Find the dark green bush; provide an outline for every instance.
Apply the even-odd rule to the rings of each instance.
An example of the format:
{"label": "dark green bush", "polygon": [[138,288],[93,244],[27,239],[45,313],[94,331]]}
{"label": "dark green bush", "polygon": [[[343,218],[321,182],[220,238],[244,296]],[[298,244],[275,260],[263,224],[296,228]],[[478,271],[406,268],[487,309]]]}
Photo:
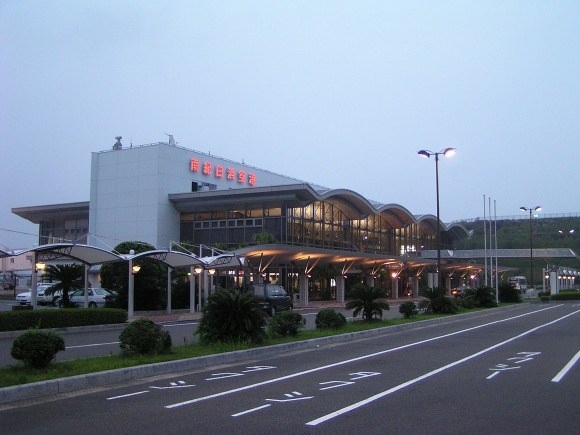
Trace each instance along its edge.
{"label": "dark green bush", "polygon": [[306,320],[301,314],[293,311],[283,311],[274,315],[270,320],[268,327],[269,331],[272,336],[296,336],[301,328],[305,328]]}
{"label": "dark green bush", "polygon": [[131,354],[152,355],[169,352],[172,344],[170,334],[159,326],[149,319],[138,319],[128,324],[119,336],[121,350],[126,354]]}
{"label": "dark green bush", "polygon": [[0,312],[0,331],[8,331],[25,330],[32,327],[45,328],[57,328],[92,325],[125,323],[127,320],[127,311],[119,309],[93,309],[77,308],[75,309],[40,309],[19,311],[10,311]]}
{"label": "dark green bush", "polygon": [[261,343],[266,336],[265,328],[266,324],[266,314],[263,310],[258,299],[251,293],[238,290],[231,292],[223,289],[219,289],[209,297],[203,309],[203,315],[197,330],[195,334],[199,335],[201,343],[226,342],[238,343],[242,342]]}
{"label": "dark green bush", "polygon": [[404,318],[410,318],[414,317],[418,314],[418,310],[416,305],[415,302],[411,301],[407,301],[402,303],[399,307],[399,311],[402,315],[403,313]]}
{"label": "dark green bush", "polygon": [[14,340],[11,351],[12,357],[16,359],[21,360],[27,365],[36,368],[42,368],[47,367],[54,358],[57,352],[65,350],[65,344],[63,339],[52,331],[46,331],[35,329],[30,329]]}
{"label": "dark green bush", "polygon": [[465,296],[467,297],[455,299],[455,302],[459,307],[467,309],[473,309],[478,307],[479,306],[477,302],[474,298],[473,296]]}
{"label": "dark green bush", "polygon": [[498,287],[498,297],[500,302],[509,303],[515,303],[522,302],[521,296],[520,292],[516,289],[514,284],[508,283],[501,283]]}
{"label": "dark green bush", "polygon": [[343,327],[347,322],[345,316],[331,308],[322,308],[317,314],[315,320],[316,328],[321,329],[339,329]]}
{"label": "dark green bush", "polygon": [[441,314],[454,314],[459,310],[454,300],[446,296],[446,289],[442,287],[437,287],[432,289],[428,288],[422,290],[418,293],[427,299],[419,302],[419,309],[426,313]]}
{"label": "dark green bush", "polygon": [[492,287],[486,286],[476,288],[473,292],[473,296],[477,303],[479,307],[484,308],[490,308],[497,307],[495,296],[495,291]]}
{"label": "dark green bush", "polygon": [[541,302],[549,302],[550,300],[550,296],[545,295],[541,295],[543,296],[539,296],[541,297],[539,298]]}
{"label": "dark green bush", "polygon": [[580,291],[570,290],[565,290],[551,296],[552,301],[553,300],[580,300]]}

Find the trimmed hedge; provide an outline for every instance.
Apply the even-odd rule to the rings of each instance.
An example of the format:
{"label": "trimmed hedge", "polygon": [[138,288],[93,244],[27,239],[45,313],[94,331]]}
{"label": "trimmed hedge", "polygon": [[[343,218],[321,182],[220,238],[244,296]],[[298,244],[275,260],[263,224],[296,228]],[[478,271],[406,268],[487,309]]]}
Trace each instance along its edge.
{"label": "trimmed hedge", "polygon": [[567,291],[562,291],[557,294],[555,294],[551,296],[551,300],[580,300],[580,291],[572,290],[565,290]]}
{"label": "trimmed hedge", "polygon": [[0,312],[0,331],[12,331],[25,330],[31,328],[57,328],[81,326],[107,324],[112,324],[125,323],[127,320],[127,311],[120,309],[114,309],[104,308],[100,309],[82,308],[73,308],[75,309],[41,310],[23,310]]}

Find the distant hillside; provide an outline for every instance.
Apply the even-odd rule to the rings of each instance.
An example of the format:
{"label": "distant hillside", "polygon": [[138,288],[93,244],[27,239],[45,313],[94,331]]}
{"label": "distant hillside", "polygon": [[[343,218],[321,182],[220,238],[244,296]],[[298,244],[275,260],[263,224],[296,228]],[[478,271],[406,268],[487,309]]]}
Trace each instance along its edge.
{"label": "distant hillside", "polygon": [[[531,219],[533,248],[568,248],[573,250],[576,254],[580,256],[580,217],[564,217],[560,218],[540,217]],[[530,249],[530,219],[511,219],[492,222],[492,226],[497,227],[497,247],[503,249]],[[469,249],[484,249],[484,224],[483,220],[459,222],[466,228],[473,231],[472,237],[457,241],[453,248],[458,250]],[[534,258],[534,284],[540,285],[542,269],[548,263],[580,269],[580,259],[552,259]],[[530,260],[528,259],[502,260],[498,261],[504,266],[517,267],[521,273],[529,277],[530,269]],[[489,219],[487,225],[487,243],[489,249]],[[575,230],[571,234],[570,230]]]}

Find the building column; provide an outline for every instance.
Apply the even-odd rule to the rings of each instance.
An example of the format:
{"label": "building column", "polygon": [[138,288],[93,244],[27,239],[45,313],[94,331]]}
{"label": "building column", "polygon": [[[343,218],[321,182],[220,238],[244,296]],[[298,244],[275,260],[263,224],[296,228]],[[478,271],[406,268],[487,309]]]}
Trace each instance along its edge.
{"label": "building column", "polygon": [[391,280],[392,295],[391,295],[393,299],[399,299],[399,281],[398,277],[392,277]]}
{"label": "building column", "polygon": [[299,307],[308,307],[309,302],[308,297],[308,276],[304,273],[300,272],[299,275]]}
{"label": "building column", "polygon": [[419,275],[415,275],[417,276],[414,276],[412,281],[413,283],[412,288],[413,294],[413,298],[418,297],[419,293],[419,283],[420,279]]}
{"label": "building column", "polygon": [[344,303],[345,299],[345,287],[346,279],[341,275],[340,275],[335,278],[336,282],[336,302],[339,303]]}

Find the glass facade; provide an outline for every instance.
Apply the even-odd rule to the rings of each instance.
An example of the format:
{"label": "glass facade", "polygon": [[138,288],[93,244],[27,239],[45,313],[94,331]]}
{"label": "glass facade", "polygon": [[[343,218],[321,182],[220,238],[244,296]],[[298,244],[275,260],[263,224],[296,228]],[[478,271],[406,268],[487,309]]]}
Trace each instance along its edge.
{"label": "glass facade", "polygon": [[[387,218],[379,213],[369,215],[362,219],[349,219],[339,204],[322,201],[314,201],[302,207],[289,207],[285,206],[268,208],[256,206],[248,206],[244,209],[211,211],[196,213],[182,213],[181,218],[181,241],[194,244],[202,244],[210,246],[218,246],[223,249],[232,250],[242,246],[261,244],[256,234],[265,232],[271,234],[277,244],[303,246],[358,252],[394,255],[402,255],[424,249],[435,249],[436,235],[427,233],[420,224],[411,223],[396,229],[389,223]],[[448,246],[442,231],[442,246]]]}
{"label": "glass facade", "polygon": [[89,221],[87,217],[82,219],[54,220],[44,221],[39,224],[39,244],[48,244],[66,242],[75,242],[81,244],[86,244],[87,240],[89,225]]}

